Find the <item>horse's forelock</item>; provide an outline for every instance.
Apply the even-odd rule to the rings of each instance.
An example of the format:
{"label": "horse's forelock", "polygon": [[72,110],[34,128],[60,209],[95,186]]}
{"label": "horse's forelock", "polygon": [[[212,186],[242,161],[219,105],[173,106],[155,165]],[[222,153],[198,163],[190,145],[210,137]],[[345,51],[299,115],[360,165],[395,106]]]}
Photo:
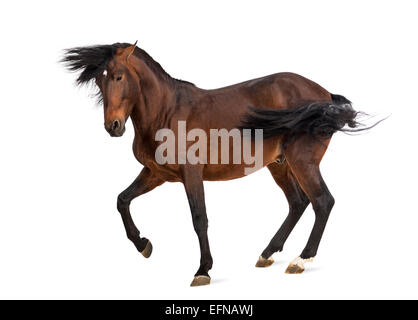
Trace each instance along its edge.
{"label": "horse's forelock", "polygon": [[65,50],[64,56],[61,62],[63,62],[70,71],[82,71],[76,81],[78,85],[86,84],[97,77],[98,75],[103,73],[107,68],[109,61],[113,58],[116,53],[117,49],[123,46],[123,44],[116,44],[112,45],[101,45],[82,47],[78,47]]}

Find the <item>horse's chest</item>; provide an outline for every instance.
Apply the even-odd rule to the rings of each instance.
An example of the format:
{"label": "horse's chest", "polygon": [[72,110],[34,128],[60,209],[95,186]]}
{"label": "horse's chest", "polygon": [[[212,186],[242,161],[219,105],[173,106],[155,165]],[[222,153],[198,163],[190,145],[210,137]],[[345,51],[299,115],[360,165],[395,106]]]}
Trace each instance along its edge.
{"label": "horse's chest", "polygon": [[180,181],[178,165],[162,165],[158,164],[155,160],[155,148],[150,147],[154,144],[148,143],[144,143],[144,141],[139,139],[135,139],[133,145],[133,151],[136,159],[143,165],[148,168],[157,176],[162,179],[166,181]]}
{"label": "horse's chest", "polygon": [[133,142],[133,152],[135,157],[142,165],[146,166],[146,164],[154,159],[154,155],[155,151],[151,150],[150,145],[149,143],[145,143],[142,139],[135,137],[134,141]]}

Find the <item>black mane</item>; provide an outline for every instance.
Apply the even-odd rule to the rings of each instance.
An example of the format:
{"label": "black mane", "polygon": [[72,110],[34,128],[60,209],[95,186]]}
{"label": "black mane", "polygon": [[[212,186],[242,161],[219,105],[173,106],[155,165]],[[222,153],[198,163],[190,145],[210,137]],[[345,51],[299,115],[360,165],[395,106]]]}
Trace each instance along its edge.
{"label": "black mane", "polygon": [[[78,85],[86,84],[95,79],[100,74],[104,72],[107,68],[109,61],[112,60],[118,49],[130,46],[128,43],[117,43],[110,45],[99,45],[83,47],[78,47],[65,50],[64,56],[60,62],[64,63],[69,70],[75,72],[82,71],[76,81]],[[149,54],[142,49],[135,47],[134,55],[141,59],[159,78],[163,80],[178,81],[191,84],[190,82],[174,79],[162,68],[160,64],[153,59]]]}

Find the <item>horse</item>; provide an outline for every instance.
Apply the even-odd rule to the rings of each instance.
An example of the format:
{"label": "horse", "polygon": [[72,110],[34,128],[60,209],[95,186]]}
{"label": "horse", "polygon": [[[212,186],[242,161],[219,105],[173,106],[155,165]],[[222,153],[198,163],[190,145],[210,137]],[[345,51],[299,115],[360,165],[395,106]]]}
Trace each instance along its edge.
{"label": "horse", "polygon": [[[287,239],[310,202],[315,213],[315,221],[307,243],[300,255],[290,263],[285,272],[291,274],[301,274],[305,269],[305,263],[314,260],[328,219],[335,202],[320,172],[319,166],[334,133],[340,131],[359,131],[364,129],[358,119],[360,113],[354,110],[350,101],[341,95],[332,94],[316,83],[302,76],[292,73],[278,73],[217,89],[202,89],[189,82],[173,78],[148,54],[134,44],[116,43],[111,45],[99,45],[66,49],[61,60],[70,71],[78,72],[77,85],[95,83],[104,109],[104,126],[111,137],[121,137],[125,131],[125,123],[130,117],[134,129],[133,154],[143,167],[133,183],[118,195],[117,204],[128,238],[145,258],[149,258],[153,249],[151,241],[141,235],[131,216],[130,204],[133,199],[150,191],[166,182],[181,182],[184,186],[191,212],[194,229],[198,237],[201,255],[199,267],[190,286],[210,285],[209,271],[213,264],[207,232],[208,226],[203,181],[221,181],[244,177],[246,164],[230,160],[226,163],[209,163],[205,161],[190,161],[160,164],[156,159],[156,151],[163,141],[156,139],[159,129],[166,128],[176,132],[181,122],[187,123],[187,132],[197,128],[208,135],[211,129],[241,130],[263,130],[262,141],[262,167],[267,167],[276,183],[283,191],[288,201],[289,211],[283,223],[259,257],[255,267],[267,267],[273,264],[272,254],[282,251]],[[251,146],[255,148],[255,137],[250,136]],[[190,149],[191,143],[187,140],[185,148]],[[176,139],[180,138],[179,133],[175,133]],[[177,157],[181,150],[175,150]]]}

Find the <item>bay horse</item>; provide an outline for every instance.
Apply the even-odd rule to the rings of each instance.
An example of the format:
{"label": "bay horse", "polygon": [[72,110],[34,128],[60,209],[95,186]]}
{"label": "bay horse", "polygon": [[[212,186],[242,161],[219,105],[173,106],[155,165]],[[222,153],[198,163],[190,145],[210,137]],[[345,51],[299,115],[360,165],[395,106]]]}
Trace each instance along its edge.
{"label": "bay horse", "polygon": [[158,164],[154,154],[159,144],[155,138],[157,131],[163,127],[177,131],[179,121],[187,121],[187,130],[199,128],[208,134],[212,128],[239,129],[263,129],[263,166],[267,166],[274,180],[283,191],[288,201],[289,211],[286,219],[258,259],[255,267],[269,267],[274,261],[271,255],[282,250],[286,240],[310,202],[315,213],[315,222],[307,244],[301,253],[287,268],[286,273],[295,274],[302,273],[305,268],[304,263],[313,259],[316,255],[334,200],[321,175],[319,165],[333,134],[338,131],[356,131],[363,130],[357,120],[359,113],[352,108],[351,102],[342,96],[332,94],[313,81],[293,73],[279,73],[213,90],[204,90],[189,82],[172,78],[151,56],[134,44],[118,43],[114,44],[72,48],[65,51],[62,61],[69,70],[80,72],[77,81],[79,85],[95,82],[99,90],[98,94],[103,103],[105,128],[112,137],[123,136],[126,121],[130,118],[135,132],[133,151],[136,158],[143,166],[142,171],[127,189],[120,193],[117,199],[117,208],[121,215],[127,236],[145,258],[151,257],[152,249],[151,242],[140,234],[131,217],[130,204],[133,199],[152,190],[166,182],[179,182],[183,183],[191,210],[193,225],[198,237],[201,254],[200,265],[190,286],[206,285],[210,283],[209,271],[213,263],[207,234],[208,222],[205,205],[203,180],[215,181],[235,179],[245,176],[244,164],[229,163],[219,164],[204,163]]}

